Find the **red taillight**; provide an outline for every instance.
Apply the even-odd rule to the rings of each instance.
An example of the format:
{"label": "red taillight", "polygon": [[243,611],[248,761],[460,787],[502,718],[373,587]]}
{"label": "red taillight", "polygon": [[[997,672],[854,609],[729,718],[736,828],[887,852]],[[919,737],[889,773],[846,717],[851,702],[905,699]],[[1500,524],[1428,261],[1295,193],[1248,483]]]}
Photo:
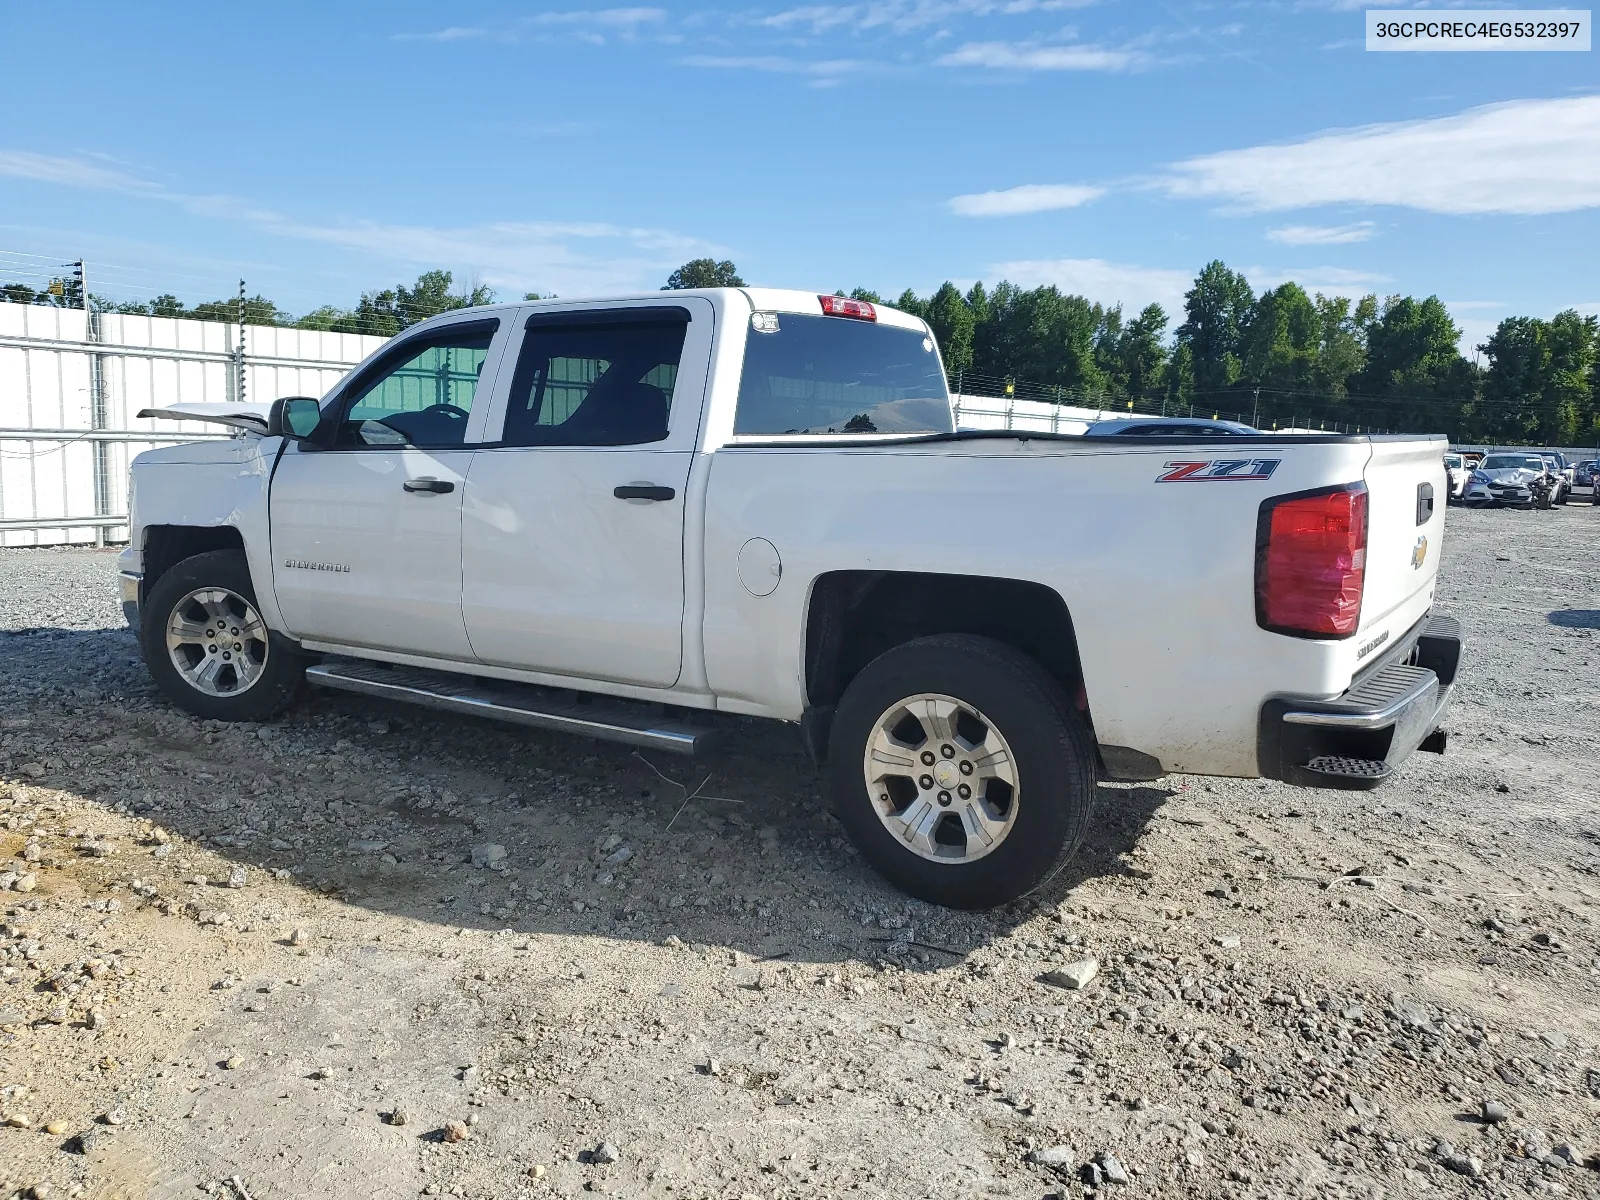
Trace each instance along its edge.
{"label": "red taillight", "polygon": [[1363,484],[1353,488],[1279,499],[1264,504],[1258,526],[1256,600],[1258,624],[1270,630],[1298,636],[1340,638],[1352,636],[1359,623],[1363,592],[1367,536],[1368,495]]}
{"label": "red taillight", "polygon": [[876,311],[873,303],[831,295],[818,295],[824,315],[838,316],[870,321],[876,321]]}

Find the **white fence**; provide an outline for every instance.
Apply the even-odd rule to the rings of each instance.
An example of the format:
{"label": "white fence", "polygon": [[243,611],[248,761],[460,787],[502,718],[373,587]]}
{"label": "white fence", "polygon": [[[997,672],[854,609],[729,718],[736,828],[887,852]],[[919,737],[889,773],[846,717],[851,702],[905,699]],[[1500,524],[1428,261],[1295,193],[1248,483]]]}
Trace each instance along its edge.
{"label": "white fence", "polygon": [[237,324],[86,312],[45,306],[0,303],[0,546],[99,543],[126,539],[127,468],[133,456],[156,445],[223,436],[213,424],[136,418],[140,409],[182,402],[234,400],[242,379],[245,398],[267,400],[286,395],[322,396],[342,375],[384,342],[378,337],[246,325],[242,349]]}
{"label": "white fence", "polygon": [[1019,430],[1081,435],[1093,422],[1126,418],[1155,418],[1153,414],[1139,414],[1124,410],[1083,408],[1042,401],[954,394],[953,399],[957,428],[965,430]]}

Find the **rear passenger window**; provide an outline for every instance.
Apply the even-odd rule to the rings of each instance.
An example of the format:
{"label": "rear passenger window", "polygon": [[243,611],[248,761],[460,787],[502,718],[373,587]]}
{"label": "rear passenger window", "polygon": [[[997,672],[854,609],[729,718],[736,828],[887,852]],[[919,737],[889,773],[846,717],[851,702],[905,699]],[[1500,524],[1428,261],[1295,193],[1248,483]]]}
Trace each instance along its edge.
{"label": "rear passenger window", "polygon": [[645,444],[665,439],[687,325],[675,308],[663,316],[647,312],[633,320],[625,313],[603,314],[604,320],[581,321],[585,314],[572,314],[575,324],[556,324],[558,318],[536,317],[527,328],[513,381],[502,442],[513,446],[609,446]]}

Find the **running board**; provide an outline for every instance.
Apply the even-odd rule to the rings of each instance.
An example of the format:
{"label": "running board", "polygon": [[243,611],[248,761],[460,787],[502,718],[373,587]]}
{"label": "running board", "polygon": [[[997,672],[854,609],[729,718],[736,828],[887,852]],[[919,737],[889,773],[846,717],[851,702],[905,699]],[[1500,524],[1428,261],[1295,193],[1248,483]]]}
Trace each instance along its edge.
{"label": "running board", "polygon": [[312,684],[425,707],[691,756],[705,749],[713,733],[709,729],[662,717],[659,705],[599,698],[592,702],[575,701],[571,692],[353,659],[331,659],[306,669],[306,679]]}

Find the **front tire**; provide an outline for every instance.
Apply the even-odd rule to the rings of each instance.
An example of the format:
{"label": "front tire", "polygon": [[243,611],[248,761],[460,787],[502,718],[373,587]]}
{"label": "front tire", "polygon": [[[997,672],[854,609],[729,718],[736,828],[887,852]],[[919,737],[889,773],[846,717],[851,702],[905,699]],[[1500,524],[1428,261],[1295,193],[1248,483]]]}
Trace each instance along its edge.
{"label": "front tire", "polygon": [[916,640],[887,651],[860,672],[845,691],[831,727],[828,766],[836,813],[864,857],[891,882],[917,898],[956,909],[982,909],[1004,904],[1037,890],[1060,872],[1082,841],[1095,794],[1094,748],[1085,723],[1061,685],[1031,658],[996,640],[966,635],[940,635]]}
{"label": "front tire", "polygon": [[143,605],[140,642],[148,669],[163,694],[180,708],[202,718],[230,721],[263,721],[277,716],[298,697],[304,685],[304,669],[313,659],[288,640],[268,629],[256,606],[256,595],[243,551],[227,550],[202,553],[181,561],[157,578]]}

